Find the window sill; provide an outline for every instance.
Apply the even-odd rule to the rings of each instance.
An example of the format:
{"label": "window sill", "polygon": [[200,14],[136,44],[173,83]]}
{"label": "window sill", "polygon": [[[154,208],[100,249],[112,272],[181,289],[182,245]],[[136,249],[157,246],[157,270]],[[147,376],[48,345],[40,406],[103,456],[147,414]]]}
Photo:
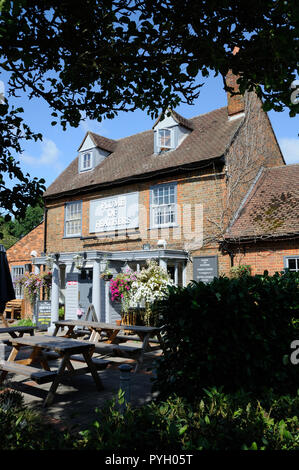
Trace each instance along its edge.
{"label": "window sill", "polygon": [[63,236],[62,239],[78,238],[81,238],[81,235],[69,235],[67,236]]}
{"label": "window sill", "polygon": [[156,226],[151,227],[147,229],[148,231],[153,230],[158,230],[159,228],[159,230],[172,228],[176,228],[181,227],[177,224],[173,225],[170,225]]}

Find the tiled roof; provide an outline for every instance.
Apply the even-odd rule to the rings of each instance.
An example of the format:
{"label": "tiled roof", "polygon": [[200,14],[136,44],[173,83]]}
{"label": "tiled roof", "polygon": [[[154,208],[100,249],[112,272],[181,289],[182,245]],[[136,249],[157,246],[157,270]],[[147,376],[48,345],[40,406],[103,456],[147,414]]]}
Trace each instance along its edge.
{"label": "tiled roof", "polygon": [[[159,154],[154,154],[154,130],[150,130],[114,141],[110,141],[113,148],[112,153],[107,157],[93,170],[83,173],[78,173],[78,156],[71,163],[49,187],[43,196],[48,197],[63,193],[86,189],[86,187],[104,185],[133,180],[144,175],[199,162],[214,158],[221,157],[229,147],[235,134],[244,118],[236,119],[232,121],[228,121],[227,106],[213,111],[193,118],[189,120],[193,128],[192,132],[186,137],[177,149]],[[100,147],[104,138],[93,133],[93,138],[97,139]],[[104,139],[106,144],[108,139]]]}
{"label": "tiled roof", "polygon": [[[168,109],[165,113],[164,117],[170,114],[172,114],[171,115],[177,123],[182,125],[188,129],[193,131],[193,127],[192,120],[187,119],[180,115],[180,114],[173,110]],[[161,119],[163,115],[162,113],[157,119],[154,124],[152,128],[154,129],[155,127]]]}
{"label": "tiled roof", "polygon": [[89,132],[96,146],[109,152],[114,152],[114,151],[116,148],[117,142],[114,140],[108,139],[95,133]]}
{"label": "tiled roof", "polygon": [[261,175],[248,195],[236,218],[228,232],[226,238],[231,239],[245,239],[264,238],[299,234],[299,164],[289,165],[264,169]]}

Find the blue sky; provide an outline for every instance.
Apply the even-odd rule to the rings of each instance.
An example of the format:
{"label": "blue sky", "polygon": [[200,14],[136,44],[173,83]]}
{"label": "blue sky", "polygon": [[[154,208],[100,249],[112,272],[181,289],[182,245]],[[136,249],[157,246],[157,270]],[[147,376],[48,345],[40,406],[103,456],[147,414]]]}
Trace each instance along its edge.
{"label": "blue sky", "polygon": [[[154,123],[145,112],[139,111],[127,113],[122,112],[114,120],[105,120],[101,123],[90,121],[82,122],[78,128],[67,127],[65,132],[59,125],[51,126],[51,112],[47,104],[42,100],[27,100],[25,96],[14,101],[16,105],[23,107],[25,111],[24,116],[26,122],[30,125],[32,130],[43,134],[43,142],[23,142],[23,154],[21,158],[21,168],[26,173],[46,180],[46,186],[49,186],[77,155],[77,150],[85,135],[88,130],[112,139],[117,139],[150,129]],[[270,112],[269,117],[287,164],[299,163],[299,126],[298,117],[290,118],[287,110],[281,113]],[[226,95],[222,86],[222,81],[220,77],[210,77],[201,89],[200,97],[193,106],[181,105],[175,110],[187,118],[202,114],[226,105]]]}

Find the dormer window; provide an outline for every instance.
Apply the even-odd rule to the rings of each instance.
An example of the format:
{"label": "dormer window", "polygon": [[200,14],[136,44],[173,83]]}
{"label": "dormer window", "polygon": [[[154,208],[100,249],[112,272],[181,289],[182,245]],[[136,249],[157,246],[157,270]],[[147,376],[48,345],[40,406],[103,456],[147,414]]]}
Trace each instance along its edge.
{"label": "dormer window", "polygon": [[91,168],[91,153],[89,152],[84,154],[83,155],[83,169],[87,169]]}
{"label": "dormer window", "polygon": [[158,146],[160,150],[160,151],[167,150],[171,149],[173,147],[172,140],[172,133],[171,129],[159,129],[158,132]]}
{"label": "dormer window", "polygon": [[92,167],[92,152],[86,152],[81,154],[81,171],[83,171],[90,170]]}
{"label": "dormer window", "polygon": [[186,137],[192,132],[193,128],[192,123],[175,112],[170,110],[170,113],[165,113],[162,119],[162,114],[155,123],[153,127],[154,133],[154,154],[160,154],[172,150],[176,150],[181,144]]}

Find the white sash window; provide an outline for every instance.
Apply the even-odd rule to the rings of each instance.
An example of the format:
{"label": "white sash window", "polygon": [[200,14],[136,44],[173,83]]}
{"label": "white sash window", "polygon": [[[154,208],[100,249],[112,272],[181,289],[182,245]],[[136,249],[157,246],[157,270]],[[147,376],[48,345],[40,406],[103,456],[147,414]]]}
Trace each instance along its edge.
{"label": "white sash window", "polygon": [[174,226],[177,222],[177,207],[176,184],[171,183],[173,184],[161,185],[152,188],[151,197],[151,227],[153,228]]}
{"label": "white sash window", "polygon": [[66,237],[71,236],[80,236],[81,234],[82,216],[82,203],[81,201],[77,202],[78,201],[74,202],[68,203],[65,206],[65,235]]}

